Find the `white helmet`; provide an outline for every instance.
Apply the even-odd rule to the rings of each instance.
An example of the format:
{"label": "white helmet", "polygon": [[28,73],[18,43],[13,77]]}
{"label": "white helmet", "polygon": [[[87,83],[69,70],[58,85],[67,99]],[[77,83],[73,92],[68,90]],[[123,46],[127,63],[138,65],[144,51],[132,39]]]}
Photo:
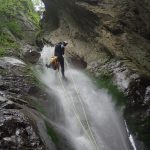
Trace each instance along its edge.
{"label": "white helmet", "polygon": [[69,43],[67,41],[63,41],[63,45],[65,46]]}

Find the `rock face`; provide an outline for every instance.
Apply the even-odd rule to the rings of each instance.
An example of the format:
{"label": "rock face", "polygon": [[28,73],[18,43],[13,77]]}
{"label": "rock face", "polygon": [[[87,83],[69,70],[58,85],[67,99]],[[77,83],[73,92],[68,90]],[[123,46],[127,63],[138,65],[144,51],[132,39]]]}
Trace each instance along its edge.
{"label": "rock face", "polygon": [[33,81],[33,77],[29,75],[25,64],[21,61],[14,58],[5,57],[0,59],[0,70],[1,74],[0,79],[0,149],[10,149],[14,150],[19,149],[30,149],[45,150],[46,148],[44,143],[41,138],[39,131],[39,129],[35,123],[36,119],[30,115],[28,115],[31,110],[33,109],[30,110],[32,101],[31,94],[29,96],[29,90],[35,86]]}
{"label": "rock face", "polygon": [[52,141],[51,135],[48,135],[48,128],[50,129],[54,127],[51,124],[47,127],[45,122],[48,122],[42,113],[44,113],[43,108],[39,103],[39,101],[43,102],[45,100],[49,98],[48,94],[44,92],[44,90],[39,83],[35,76],[32,69],[31,70],[31,65],[36,63],[40,56],[39,48],[35,45],[37,32],[39,31],[39,16],[35,11],[31,0],[26,1],[24,0],[13,0],[9,1],[1,0],[0,3],[0,150],[22,150],[45,150],[49,149],[52,150],[56,150],[55,145]]}
{"label": "rock face", "polygon": [[[46,32],[43,36],[45,39],[53,43],[65,40],[69,42],[68,49],[67,47],[68,54],[74,54],[75,58],[78,56],[87,63],[87,69],[98,77],[103,75],[111,77],[120,90],[124,92],[129,97],[125,110],[125,115],[129,125],[135,135],[149,147],[150,135],[150,105],[149,101],[150,73],[150,12],[150,2],[147,0],[133,0],[135,1],[127,0],[99,0],[95,1],[89,0],[62,0],[64,1],[56,0],[44,1],[46,10],[42,19],[41,22],[42,27],[45,28]],[[48,29],[49,35],[47,32]]]}
{"label": "rock face", "polygon": [[0,148],[3,149],[26,149],[27,147],[30,149],[34,149],[43,150],[45,149],[41,140],[37,134],[34,130],[27,118],[25,118],[24,114],[19,111],[16,107],[12,105],[12,107],[5,107],[5,109],[1,109],[0,124],[1,135],[0,142]]}
{"label": "rock face", "polygon": [[24,60],[29,63],[33,64],[37,63],[37,62],[39,59],[41,55],[40,56],[40,52],[37,51],[37,47],[34,47],[30,45],[26,45],[21,49],[23,50],[22,55]]}

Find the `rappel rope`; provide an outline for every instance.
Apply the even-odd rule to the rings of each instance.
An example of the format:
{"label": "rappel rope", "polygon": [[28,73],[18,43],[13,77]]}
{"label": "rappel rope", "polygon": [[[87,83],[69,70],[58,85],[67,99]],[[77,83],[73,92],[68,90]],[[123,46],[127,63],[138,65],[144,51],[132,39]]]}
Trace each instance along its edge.
{"label": "rappel rope", "polygon": [[[87,123],[87,126],[89,130],[91,137],[90,135],[90,139],[92,139],[92,142],[96,149],[97,150],[98,149],[99,150],[99,147],[96,141],[91,128],[90,127],[89,123],[88,122],[87,116],[84,108],[82,100],[77,89],[77,87],[73,78],[70,71],[69,72],[70,76],[72,81],[73,81],[74,87],[78,97],[79,101],[81,104],[82,109],[84,114],[86,123]],[[74,104],[73,98],[71,95],[73,103],[75,110],[76,108]],[[66,60],[65,61],[65,62],[67,65],[69,71],[69,66]],[[82,125],[83,126],[82,122],[80,121]],[[87,131],[85,128],[83,129]],[[62,84],[63,86],[63,83]],[[65,88],[64,89],[65,91]]]}
{"label": "rappel rope", "polygon": [[[95,150],[99,150],[99,147],[96,141],[92,131],[88,122],[87,116],[84,108],[83,103],[79,94],[79,90],[78,92],[77,87],[73,78],[70,71],[69,72],[70,76],[72,81],[74,85],[75,90],[77,94],[77,96],[79,100],[79,101],[81,104],[82,109],[84,114],[86,125],[87,123],[87,127],[88,129],[85,128],[80,118],[79,114],[76,113],[78,112],[75,105],[73,96],[71,95],[69,94],[69,95],[67,93],[62,81],[61,77],[60,76],[60,71],[59,74],[59,78],[60,84],[61,84],[64,91],[65,95],[68,100],[68,102],[70,101],[68,97],[70,97],[68,96],[70,95],[71,100],[73,105],[73,110],[77,119],[79,123],[83,129],[83,130],[87,135],[91,143],[94,147]],[[66,60],[65,62],[67,65],[67,66],[69,70],[69,66]]]}
{"label": "rappel rope", "polygon": [[[78,114],[77,115],[77,111],[74,103],[73,97],[70,95],[73,106],[73,110],[76,117],[84,132],[85,132],[89,139],[91,143],[95,148],[95,150],[97,150],[97,149],[94,142],[93,142],[91,137],[83,125]],[[59,73],[59,80],[61,84],[64,91],[65,95],[69,102],[69,100],[68,95],[64,86],[62,80],[60,76],[60,71]],[[68,103],[68,102],[67,101],[67,103]]]}
{"label": "rappel rope", "polygon": [[[75,90],[77,94],[79,101],[81,104],[81,106],[83,110],[85,118],[88,128],[93,140],[95,147],[95,148],[99,150],[98,147],[99,149],[99,147],[96,141],[91,128],[89,124],[85,110],[83,104],[81,96],[79,95],[79,91],[72,76],[71,72],[69,71],[69,73],[73,82]],[[67,62],[67,61],[64,62],[67,64],[68,70],[69,70],[69,66]]]}

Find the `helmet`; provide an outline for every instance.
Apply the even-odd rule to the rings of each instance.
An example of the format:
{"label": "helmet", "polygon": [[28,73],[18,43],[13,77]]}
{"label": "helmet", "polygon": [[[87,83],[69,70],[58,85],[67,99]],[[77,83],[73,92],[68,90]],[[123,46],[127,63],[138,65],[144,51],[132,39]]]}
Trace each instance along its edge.
{"label": "helmet", "polygon": [[65,46],[69,43],[67,41],[63,41],[63,45]]}

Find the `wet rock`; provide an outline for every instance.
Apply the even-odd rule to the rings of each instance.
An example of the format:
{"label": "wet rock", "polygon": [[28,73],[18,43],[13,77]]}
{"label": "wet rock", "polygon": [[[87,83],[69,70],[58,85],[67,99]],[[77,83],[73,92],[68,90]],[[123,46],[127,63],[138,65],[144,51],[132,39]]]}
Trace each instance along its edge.
{"label": "wet rock", "polygon": [[22,49],[23,49],[23,53],[22,56],[23,54],[23,59],[27,62],[34,64],[35,63],[39,60],[40,56],[40,54],[37,50],[38,48],[28,45],[24,45]]}
{"label": "wet rock", "polygon": [[72,53],[68,53],[68,59],[74,66],[78,68],[85,69],[87,67],[87,63],[85,62],[84,57],[80,58],[82,57],[79,57],[79,55]]}
{"label": "wet rock", "polygon": [[6,109],[23,109],[16,103],[15,105],[15,103],[11,101],[8,101],[2,105],[1,104],[1,108]]}
{"label": "wet rock", "polygon": [[25,53],[24,56],[24,57],[26,61],[34,64],[35,63],[39,60],[40,56],[40,53],[36,51],[29,51]]}
{"label": "wet rock", "polygon": [[105,22],[104,26],[106,29],[107,30],[113,34],[116,35],[122,34],[124,32],[123,27],[120,23],[119,25],[119,22],[112,22],[109,21]]}
{"label": "wet rock", "polygon": [[7,98],[14,102],[15,102],[22,105],[27,105],[29,103],[25,101],[25,100],[17,98],[18,97],[8,96],[7,97]]}
{"label": "wet rock", "polygon": [[0,86],[0,90],[3,91],[7,90],[8,88],[8,86],[1,83]]}
{"label": "wet rock", "polygon": [[144,103],[150,105],[150,86],[149,86],[145,88],[147,89],[146,90],[144,98]]}
{"label": "wet rock", "polygon": [[25,117],[23,113],[22,113],[18,110],[9,110],[1,109],[0,112],[0,149],[26,149],[26,148],[30,149],[45,150],[45,148],[42,143],[42,142],[35,131],[34,131],[32,126],[31,126],[29,121],[28,118]]}
{"label": "wet rock", "polygon": [[[0,79],[0,149],[10,149],[14,150],[19,149],[31,149],[44,150],[46,149],[44,145],[45,145],[41,139],[40,135],[38,133],[38,129],[35,124],[33,124],[34,120],[35,119],[30,116],[25,115],[25,110],[23,109],[31,108],[36,110],[36,108],[35,107],[31,105],[32,101],[32,97],[37,98],[32,95],[28,94],[28,90],[34,85],[36,87],[35,83],[33,83],[33,81],[32,77],[26,67],[25,63],[14,58],[1,58],[0,61],[0,65],[2,69],[2,73]],[[38,93],[36,96],[39,97]],[[42,89],[41,92],[42,94]]]}
{"label": "wet rock", "polygon": [[0,96],[0,105],[6,102],[8,100],[4,97],[2,97],[5,95]]}
{"label": "wet rock", "polygon": [[99,1],[100,0],[81,0],[88,3],[92,5],[97,5]]}

